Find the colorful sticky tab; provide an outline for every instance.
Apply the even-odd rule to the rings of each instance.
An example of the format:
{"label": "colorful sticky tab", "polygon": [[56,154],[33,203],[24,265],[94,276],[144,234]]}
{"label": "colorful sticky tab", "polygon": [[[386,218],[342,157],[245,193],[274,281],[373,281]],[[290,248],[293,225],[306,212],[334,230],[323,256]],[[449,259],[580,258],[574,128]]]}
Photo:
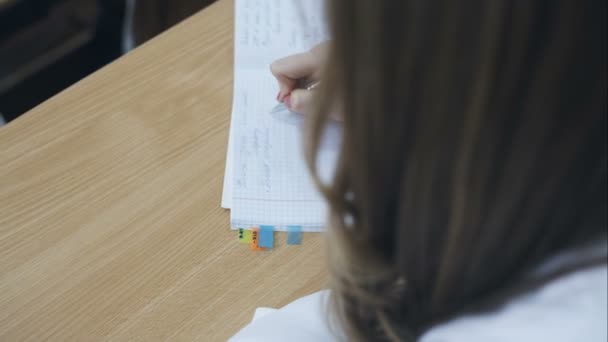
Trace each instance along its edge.
{"label": "colorful sticky tab", "polygon": [[287,226],[287,233],[288,231],[287,240],[287,244],[290,245],[297,245],[301,244],[302,236],[302,227],[300,226]]}
{"label": "colorful sticky tab", "polygon": [[252,237],[252,231],[248,229],[246,229],[240,228],[238,231],[238,238],[239,242],[244,243],[251,243]]}
{"label": "colorful sticky tab", "polygon": [[260,225],[259,236],[259,246],[265,248],[273,248],[274,238],[274,227],[272,226],[264,225]]}
{"label": "colorful sticky tab", "polygon": [[259,228],[253,228],[251,231],[251,237],[250,248],[257,251],[264,250],[264,248],[260,247],[259,244],[259,232],[260,232]]}

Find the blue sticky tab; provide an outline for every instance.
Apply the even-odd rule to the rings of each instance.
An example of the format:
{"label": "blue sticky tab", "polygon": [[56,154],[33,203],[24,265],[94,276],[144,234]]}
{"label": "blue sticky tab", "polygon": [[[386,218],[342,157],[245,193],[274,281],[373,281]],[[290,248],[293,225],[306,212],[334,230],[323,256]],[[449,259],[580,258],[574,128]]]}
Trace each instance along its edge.
{"label": "blue sticky tab", "polygon": [[288,234],[287,239],[287,244],[290,245],[297,245],[301,244],[302,236],[302,227],[300,226],[287,226],[287,230]]}
{"label": "blue sticky tab", "polygon": [[259,238],[258,243],[259,247],[268,248],[273,248],[274,238],[274,227],[272,226],[264,225],[260,225],[259,228]]}

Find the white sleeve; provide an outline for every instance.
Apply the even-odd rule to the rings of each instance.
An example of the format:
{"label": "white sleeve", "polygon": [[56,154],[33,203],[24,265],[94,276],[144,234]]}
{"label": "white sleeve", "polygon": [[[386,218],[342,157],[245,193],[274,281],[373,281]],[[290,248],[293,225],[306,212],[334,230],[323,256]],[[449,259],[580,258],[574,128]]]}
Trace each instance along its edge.
{"label": "white sleeve", "polygon": [[[421,337],[420,342],[516,342],[537,341],[568,342],[603,342],[608,341],[607,321],[608,317],[607,296],[608,284],[608,270],[605,265],[591,269],[577,272],[554,281],[533,292],[512,300],[499,310],[481,315],[467,315],[442,324],[430,330]],[[299,299],[278,310],[270,309],[260,310],[253,321],[229,340],[233,342],[267,341],[272,342],[286,341],[293,342],[324,341],[344,340],[343,336],[334,335],[328,324],[327,301],[328,291],[322,291]]]}
{"label": "white sleeve", "polygon": [[435,327],[422,336],[420,342],[482,342],[541,341],[564,342],[608,342],[607,322],[608,314],[607,302],[608,274],[606,265],[587,270],[579,271],[556,280],[529,294],[513,300],[497,311],[480,315],[472,315],[461,317]]}
{"label": "white sleeve", "polygon": [[336,341],[338,338],[333,335],[329,327],[327,319],[327,299],[329,291],[325,290],[301,298],[293,302],[278,310],[264,309],[262,314],[256,313],[254,320],[235,335],[228,341],[233,342],[251,342],[255,341],[274,342],[284,341],[297,342],[322,341]]}

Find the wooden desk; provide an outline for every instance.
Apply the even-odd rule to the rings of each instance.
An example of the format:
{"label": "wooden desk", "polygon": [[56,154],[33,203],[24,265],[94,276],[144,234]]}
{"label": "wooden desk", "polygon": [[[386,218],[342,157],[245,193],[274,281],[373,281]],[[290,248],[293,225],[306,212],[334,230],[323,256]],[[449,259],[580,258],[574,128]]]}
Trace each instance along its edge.
{"label": "wooden desk", "polygon": [[0,9],[3,9],[3,7],[8,7],[8,5],[13,4],[11,3],[15,1],[16,0],[0,0]]}
{"label": "wooden desk", "polygon": [[319,290],[327,279],[321,234],[305,234],[302,246],[285,246],[285,235],[277,235],[278,246],[270,252],[254,252],[236,241],[236,234],[229,230],[229,213],[219,207],[222,185],[232,91],[233,31],[233,2],[222,0],[0,129],[0,341],[93,341],[102,340],[131,341],[182,340],[223,341],[251,319],[255,306],[281,306],[300,296]]}

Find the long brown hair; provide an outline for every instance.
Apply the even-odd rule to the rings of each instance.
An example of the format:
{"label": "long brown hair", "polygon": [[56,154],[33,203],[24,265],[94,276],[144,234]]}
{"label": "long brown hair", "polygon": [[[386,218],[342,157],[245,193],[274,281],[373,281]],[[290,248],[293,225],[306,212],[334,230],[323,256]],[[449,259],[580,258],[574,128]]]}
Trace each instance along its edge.
{"label": "long brown hair", "polygon": [[318,184],[331,207],[328,234],[333,309],[349,338],[360,340],[414,340],[430,327],[455,316],[505,300],[534,282],[524,276],[554,254],[606,236],[607,179],[606,46],[606,1],[537,0],[402,1],[327,0],[332,43],[311,122],[308,156],[310,170],[316,172],[316,152],[330,111],[337,108],[343,115],[343,140],[335,176],[330,184]]}

